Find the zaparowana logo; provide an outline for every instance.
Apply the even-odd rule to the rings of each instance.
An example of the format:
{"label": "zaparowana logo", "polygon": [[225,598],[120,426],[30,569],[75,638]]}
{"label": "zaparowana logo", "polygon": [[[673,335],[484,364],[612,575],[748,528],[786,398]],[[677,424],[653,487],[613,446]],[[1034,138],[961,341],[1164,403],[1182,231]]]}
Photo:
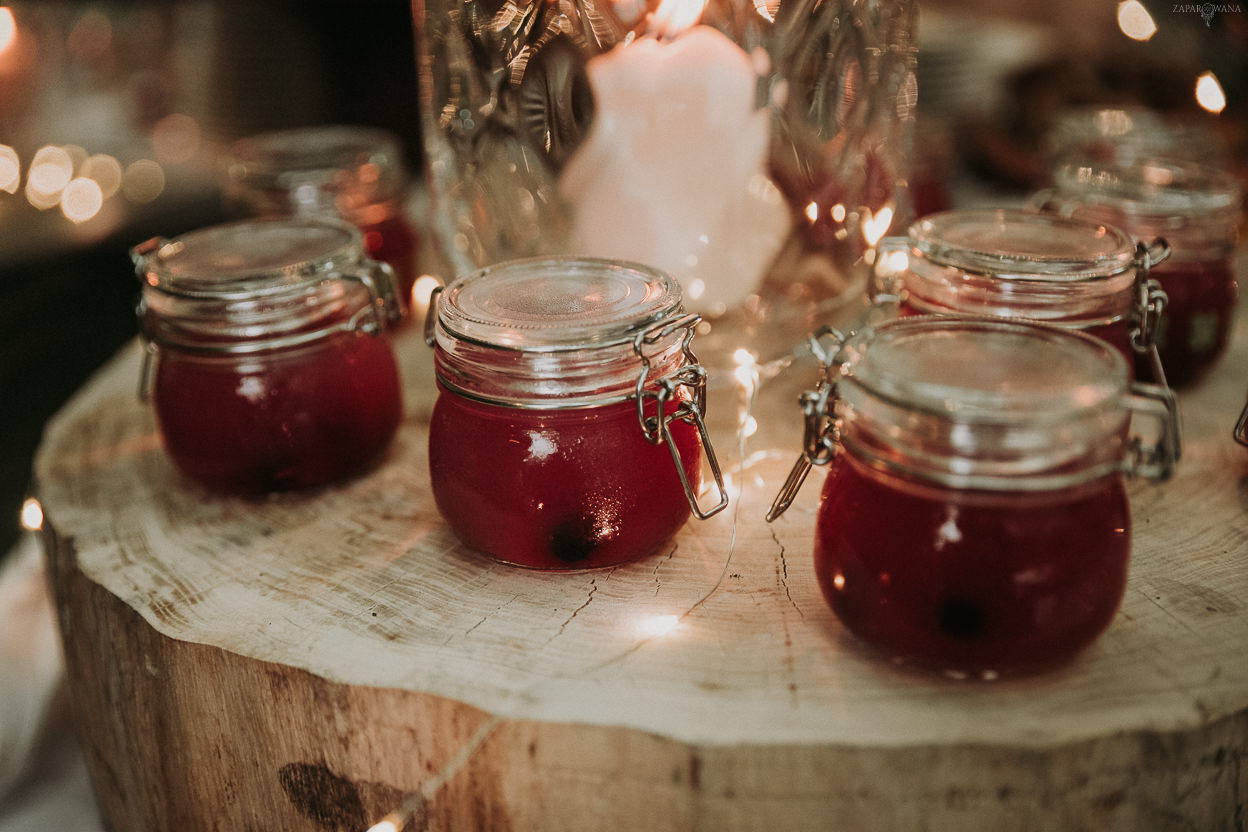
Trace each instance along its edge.
{"label": "zaparowana logo", "polygon": [[1172,13],[1196,13],[1201,16],[1207,27],[1211,27],[1213,17],[1218,13],[1243,13],[1242,5],[1236,4],[1222,4],[1205,3],[1201,4],[1173,4]]}

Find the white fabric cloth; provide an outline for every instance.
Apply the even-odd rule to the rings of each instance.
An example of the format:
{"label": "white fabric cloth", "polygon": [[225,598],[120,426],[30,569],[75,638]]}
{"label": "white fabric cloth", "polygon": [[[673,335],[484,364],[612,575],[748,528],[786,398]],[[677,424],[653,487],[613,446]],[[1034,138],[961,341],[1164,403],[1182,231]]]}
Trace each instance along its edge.
{"label": "white fabric cloth", "polygon": [[34,534],[26,534],[0,564],[0,830],[7,832],[45,832],[51,828],[63,832],[102,832],[103,826],[89,785],[81,751],[71,726],[64,696],[64,668],[53,604],[48,589],[38,542]]}

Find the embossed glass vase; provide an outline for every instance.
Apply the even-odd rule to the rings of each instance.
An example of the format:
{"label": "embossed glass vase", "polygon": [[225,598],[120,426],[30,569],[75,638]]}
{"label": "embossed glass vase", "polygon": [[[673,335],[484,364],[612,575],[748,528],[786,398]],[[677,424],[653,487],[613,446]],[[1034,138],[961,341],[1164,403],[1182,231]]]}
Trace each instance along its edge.
{"label": "embossed glass vase", "polygon": [[730,321],[738,342],[781,320],[797,334],[862,295],[872,248],[890,227],[903,227],[909,213],[906,161],[916,96],[914,0],[543,0],[414,0],[432,235],[449,277],[505,259],[568,252],[640,262],[670,272],[683,286],[687,307],[715,321]]}

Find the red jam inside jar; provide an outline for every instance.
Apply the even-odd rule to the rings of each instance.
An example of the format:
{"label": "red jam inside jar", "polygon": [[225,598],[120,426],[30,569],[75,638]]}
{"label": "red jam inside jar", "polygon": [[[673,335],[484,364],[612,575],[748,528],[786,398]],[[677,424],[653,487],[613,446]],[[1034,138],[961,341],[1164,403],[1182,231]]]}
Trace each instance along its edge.
{"label": "red jam inside jar", "polygon": [[361,230],[367,255],[394,268],[398,295],[405,303],[410,297],[417,273],[418,236],[404,209],[408,179],[401,142],[393,133],[374,127],[331,125],[294,128],[260,134],[235,142],[228,166],[227,197],[238,213],[254,217],[297,216],[322,216],[343,218]]}
{"label": "red jam inside jar", "polygon": [[814,551],[815,571],[825,598],[843,623],[857,635],[884,649],[944,669],[970,673],[1023,671],[1053,665],[1087,646],[1109,625],[1124,595],[1130,548],[1130,521],[1122,479],[1114,475],[1083,486],[1052,492],[962,492],[930,487],[869,468],[845,453],[834,460],[824,484]]}
{"label": "red jam inside jar", "polygon": [[954,210],[930,215],[909,227],[904,264],[891,265],[892,252],[884,251],[877,269],[877,282],[891,281],[900,300],[899,313],[904,316],[924,314],[986,316],[1043,323],[1097,336],[1117,348],[1131,367],[1136,354],[1131,332],[1139,318],[1137,304],[1139,280],[1148,278],[1137,269],[1135,245],[1128,234],[1111,226],[1017,210]]}
{"label": "red jam inside jar", "polygon": [[[1112,223],[1141,241],[1164,236],[1173,251],[1168,261],[1156,266],[1150,274],[1168,298],[1155,340],[1166,382],[1173,387],[1188,387],[1201,379],[1219,362],[1229,340],[1238,290],[1231,263],[1239,223],[1242,194],[1235,178],[1224,170],[1180,159],[1157,156],[1132,160],[1130,164],[1066,155],[1054,162],[1054,188],[1037,198],[1045,210],[1075,218]],[[1142,378],[1157,380],[1145,362],[1137,360],[1137,370]]]}
{"label": "red jam inside jar", "polygon": [[[1168,477],[1174,456],[1167,398],[1153,386],[1129,384],[1125,360],[1106,343],[1086,335],[1033,324],[981,318],[910,317],[869,328],[843,342],[829,363],[825,387],[832,444],[815,527],[814,564],[820,588],[837,617],[850,631],[892,659],[959,676],[986,678],[1037,672],[1069,660],[1100,636],[1121,604],[1128,570],[1131,525],[1123,473]],[[1133,415],[1154,423],[1156,443],[1127,436]]]}
{"label": "red jam inside jar", "polygon": [[382,332],[399,313],[385,286],[386,275],[362,255],[359,233],[345,224],[295,219],[236,223],[195,231],[174,240],[155,240],[135,250],[136,266],[143,283],[142,328],[149,344],[150,394],[166,454],[183,474],[212,491],[241,496],[321,486],[364,471],[378,460],[393,439],[403,415],[399,374],[391,343]]}
{"label": "red jam inside jar", "polygon": [[[614,261],[558,257],[502,263],[457,280],[437,296],[432,329],[439,394],[430,425],[429,460],[432,489],[439,511],[462,542],[501,561],[534,569],[565,570],[610,566],[652,555],[667,544],[693,513],[706,517],[726,505],[726,493],[702,423],[703,374],[688,348],[697,316],[683,314],[678,286],[664,273]],[[705,513],[697,504],[705,459],[714,474],[720,503]],[[637,389],[644,390],[639,414]]]}
{"label": "red jam inside jar", "polygon": [[[1190,386],[1214,366],[1225,351],[1232,330],[1233,316],[1238,296],[1237,283],[1229,257],[1199,261],[1170,261],[1154,269],[1152,275],[1166,295],[1166,311],[1157,334],[1157,346],[1167,382],[1176,387]],[[1150,377],[1151,371],[1141,365],[1136,371],[1144,378]]]}

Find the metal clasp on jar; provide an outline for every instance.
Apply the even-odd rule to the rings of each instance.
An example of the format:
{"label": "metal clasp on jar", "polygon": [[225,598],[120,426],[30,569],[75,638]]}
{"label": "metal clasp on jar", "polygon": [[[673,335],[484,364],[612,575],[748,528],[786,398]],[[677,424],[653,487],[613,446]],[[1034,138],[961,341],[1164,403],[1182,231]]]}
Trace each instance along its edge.
{"label": "metal clasp on jar", "polygon": [[1146,356],[1150,370],[1170,413],[1171,442],[1173,446],[1176,460],[1182,456],[1181,422],[1177,397],[1167,382],[1157,346],[1157,337],[1168,299],[1159,282],[1150,276],[1151,267],[1165,261],[1171,254],[1171,247],[1164,238],[1157,238],[1151,245],[1141,242],[1137,243],[1134,261],[1136,275],[1129,342],[1134,352]]}
{"label": "metal clasp on jar", "polygon": [[1240,414],[1233,433],[1233,437],[1235,441],[1248,448],[1248,403],[1246,403]]}
{"label": "metal clasp on jar", "polygon": [[1171,390],[1160,385],[1138,382],[1131,384],[1131,394],[1124,399],[1124,406],[1134,414],[1154,419],[1158,425],[1158,437],[1155,443],[1148,444],[1138,435],[1132,437],[1129,447],[1129,454],[1122,466],[1123,473],[1159,481],[1169,479],[1179,456],[1178,431],[1175,425],[1174,397]]}
{"label": "metal clasp on jar", "polygon": [[[721,470],[704,421],[706,401],[706,371],[698,362],[690,347],[695,328],[701,319],[698,314],[686,314],[671,320],[661,321],[639,333],[634,340],[633,348],[642,365],[636,385],[635,401],[639,425],[647,441],[655,445],[667,445],[691,510],[698,519],[707,519],[725,508],[729,501]],[[675,421],[682,421],[696,426],[715,484],[717,502],[706,511],[701,507],[671,433],[671,423]],[[678,370],[652,384],[650,378],[651,360],[644,350],[670,338],[681,331],[680,348],[685,361]],[[692,399],[683,399],[673,412],[667,414],[667,404],[682,386],[692,392]],[[654,415],[646,415],[646,401],[656,402]]]}
{"label": "metal clasp on jar", "polygon": [[[804,419],[803,450],[787,477],[766,516],[767,522],[772,522],[783,514],[791,505],[813,466],[827,466],[835,457],[838,449],[839,425],[834,411],[837,399],[836,382],[830,379],[832,365],[836,362],[847,337],[835,329],[824,327],[809,338],[809,346],[823,366],[823,375],[815,390],[804,392],[800,398]],[[835,342],[834,349],[825,348],[821,340],[830,336]]]}

